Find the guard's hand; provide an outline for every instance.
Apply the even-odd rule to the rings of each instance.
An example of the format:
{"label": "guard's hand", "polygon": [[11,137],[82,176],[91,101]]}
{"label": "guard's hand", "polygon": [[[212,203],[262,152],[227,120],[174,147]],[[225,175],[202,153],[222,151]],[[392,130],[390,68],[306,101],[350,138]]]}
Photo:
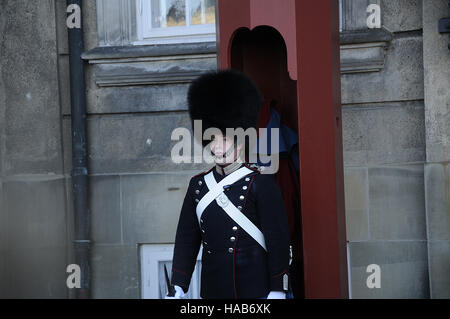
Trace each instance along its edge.
{"label": "guard's hand", "polygon": [[165,299],[182,299],[186,297],[186,295],[181,287],[174,285],[175,293],[175,295],[173,297],[165,296]]}
{"label": "guard's hand", "polygon": [[281,291],[270,291],[267,297],[267,299],[286,299],[286,293]]}

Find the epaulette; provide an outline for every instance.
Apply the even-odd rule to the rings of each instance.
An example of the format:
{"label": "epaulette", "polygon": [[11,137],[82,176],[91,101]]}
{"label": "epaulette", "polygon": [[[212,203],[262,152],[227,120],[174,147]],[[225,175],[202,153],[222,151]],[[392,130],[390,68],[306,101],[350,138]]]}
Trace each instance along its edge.
{"label": "epaulette", "polygon": [[246,163],[245,166],[254,171],[256,171],[260,173],[265,169],[265,167],[257,164],[255,163],[250,164]]}
{"label": "epaulette", "polygon": [[201,173],[195,175],[191,178],[194,178],[198,177],[202,175],[205,175],[211,171],[214,167],[213,165],[213,167],[209,169],[206,171],[201,172]]}

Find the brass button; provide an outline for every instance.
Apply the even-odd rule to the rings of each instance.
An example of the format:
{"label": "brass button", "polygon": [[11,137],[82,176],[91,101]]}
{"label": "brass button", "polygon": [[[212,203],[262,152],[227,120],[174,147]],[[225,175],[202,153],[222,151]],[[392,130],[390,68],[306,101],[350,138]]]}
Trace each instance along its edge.
{"label": "brass button", "polygon": [[196,202],[198,203],[199,201],[200,200],[196,198],[195,201]]}
{"label": "brass button", "polygon": [[240,200],[244,200],[245,197],[242,195],[239,197]]}
{"label": "brass button", "polygon": [[228,249],[229,253],[233,253],[234,249],[232,248],[230,248]]}
{"label": "brass button", "polygon": [[237,239],[234,237],[230,237],[230,241],[233,242]]}
{"label": "brass button", "polygon": [[237,231],[238,227],[237,229],[237,226],[233,226],[232,230],[235,231]]}
{"label": "brass button", "polygon": [[245,177],[245,181],[248,181],[246,182],[250,181],[250,178],[247,177],[246,179]]}
{"label": "brass button", "polygon": [[198,182],[198,185],[202,185],[202,181],[200,179]]}
{"label": "brass button", "polygon": [[199,190],[195,190],[195,193],[198,194],[201,192]]}
{"label": "brass button", "polygon": [[240,210],[242,210],[242,206],[240,206],[236,207]]}
{"label": "brass button", "polygon": [[242,188],[243,190],[247,190],[247,186],[243,186]]}
{"label": "brass button", "polygon": [[205,230],[202,229],[202,232],[205,233]]}

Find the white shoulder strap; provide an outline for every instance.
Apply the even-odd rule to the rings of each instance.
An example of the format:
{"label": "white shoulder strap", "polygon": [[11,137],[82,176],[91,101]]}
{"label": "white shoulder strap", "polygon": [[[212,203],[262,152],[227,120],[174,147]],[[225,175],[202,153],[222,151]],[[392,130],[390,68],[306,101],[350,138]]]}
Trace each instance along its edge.
{"label": "white shoulder strap", "polygon": [[[205,176],[205,180],[206,184],[210,191],[205,195],[199,203],[200,204],[204,198],[210,194],[214,194],[219,193],[218,195],[210,200],[210,196],[208,199],[208,204],[212,202],[215,198],[218,204],[225,212],[231,218],[246,232],[256,241],[267,251],[265,243],[265,239],[263,233],[230,201],[223,191],[223,186],[216,182],[212,172],[211,172]],[[202,211],[199,213],[201,217],[201,215]],[[208,206],[206,204],[205,208]],[[248,169],[250,172],[252,171]],[[227,185],[226,183],[223,185]]]}
{"label": "white shoulder strap", "polygon": [[[199,223],[200,221],[201,215],[208,205],[218,196],[223,192],[223,186],[232,184],[253,171],[247,167],[243,166],[226,177],[220,181],[214,189],[211,189],[208,185],[209,191],[197,204],[196,211]],[[213,177],[213,173],[212,171],[205,176],[205,182],[208,175]]]}

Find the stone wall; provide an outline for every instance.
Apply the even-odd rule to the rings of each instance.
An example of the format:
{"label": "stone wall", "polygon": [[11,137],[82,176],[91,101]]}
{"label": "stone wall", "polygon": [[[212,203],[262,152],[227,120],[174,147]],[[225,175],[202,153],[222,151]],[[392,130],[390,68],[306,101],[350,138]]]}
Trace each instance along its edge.
{"label": "stone wall", "polygon": [[1,2],[0,37],[0,127],[1,191],[2,197],[0,215],[0,262],[0,296],[12,298],[33,298],[37,297],[56,298],[68,297],[65,282],[68,251],[67,225],[68,219],[64,170],[58,68],[55,14],[55,2],[50,0],[30,1],[25,0],[13,1],[7,0]]}

